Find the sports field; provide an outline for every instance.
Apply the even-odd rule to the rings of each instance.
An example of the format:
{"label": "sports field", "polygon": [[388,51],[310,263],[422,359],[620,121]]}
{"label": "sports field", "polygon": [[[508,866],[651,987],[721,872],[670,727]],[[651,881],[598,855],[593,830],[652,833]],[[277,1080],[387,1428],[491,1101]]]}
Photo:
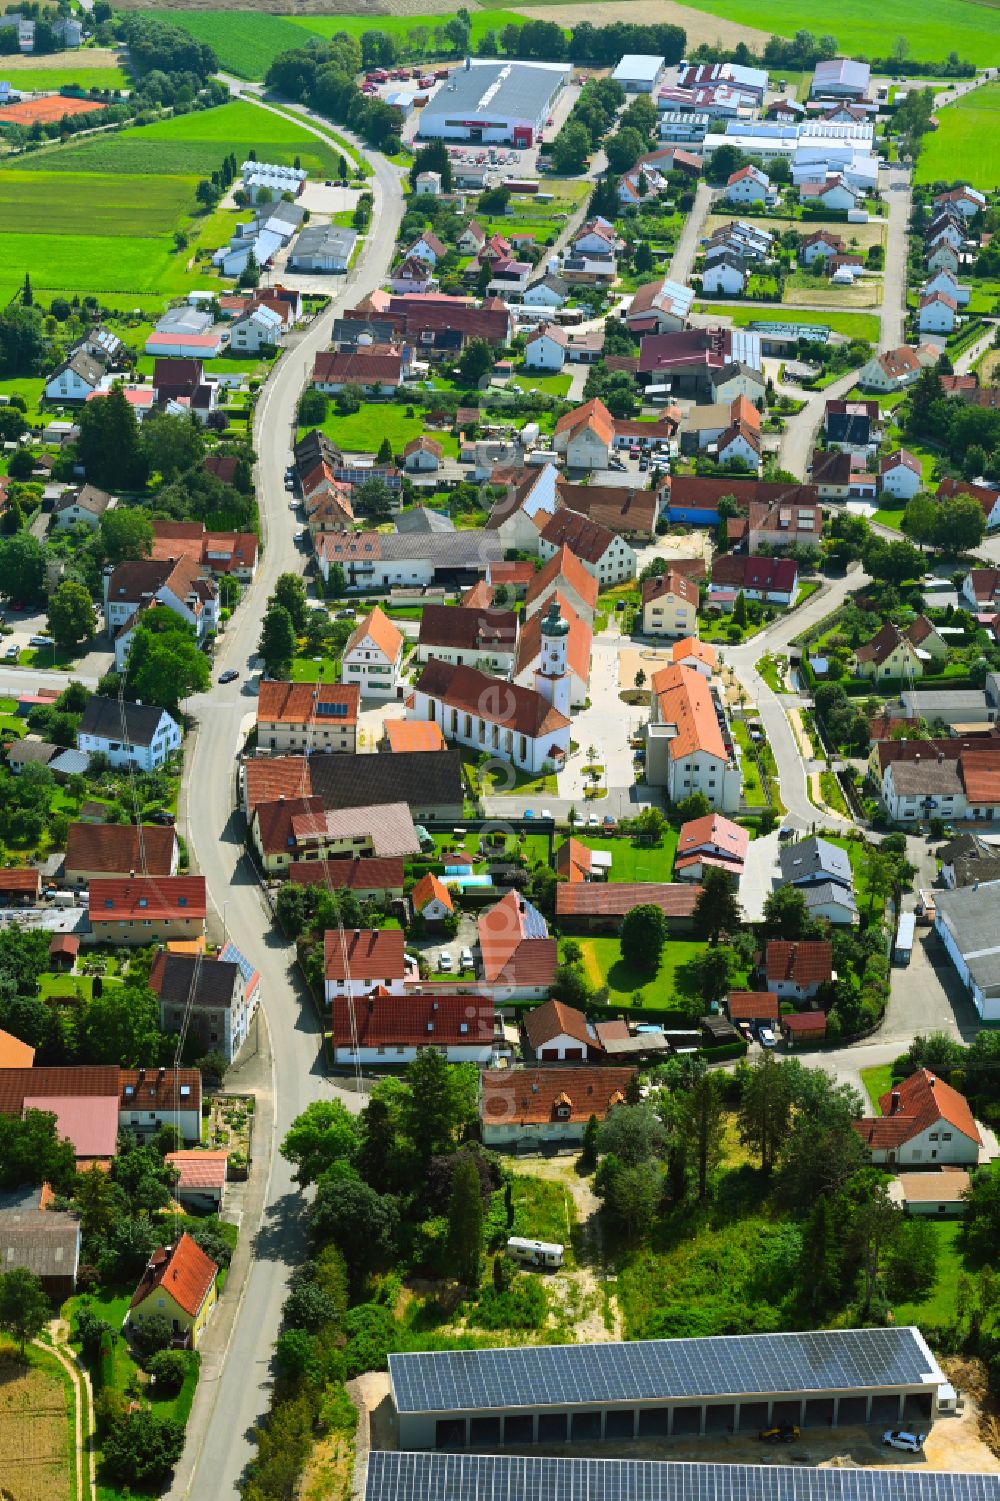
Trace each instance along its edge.
{"label": "sports field", "polygon": [[[204,283],[204,275],[187,267],[199,243],[215,249],[230,233],[233,210],[198,215],[195,194],[197,182],[219,166],[225,154],[234,150],[240,163],[253,148],[261,159],[291,164],[295,157],[314,175],[331,176],[336,166],[336,153],[292,122],[250,104],[236,101],[216,109],[192,113],[147,126],[42,150],[0,169],[0,265],[3,284],[19,285],[27,271],[39,293],[91,293],[127,299],[126,306],[149,305]],[[172,235],[180,228],[188,234],[189,246],[178,253]]]}
{"label": "sports field", "polygon": [[[917,182],[953,181],[964,180],[979,188],[992,189],[1000,176],[1000,135],[1000,84],[992,83],[963,96],[955,103],[938,111],[939,129],[925,137],[915,174]],[[997,26],[1000,30],[1000,11],[995,11]]]}
{"label": "sports field", "polygon": [[[697,10],[770,33],[789,36],[803,28],[820,36],[833,35],[846,55],[888,56],[898,38],[906,38],[909,56],[922,61],[944,60],[952,50],[981,67],[1000,63],[1000,17],[995,7],[966,0],[926,0],[918,7],[905,0],[881,0],[877,7],[866,0],[840,0],[833,6],[822,0],[723,0],[698,0]],[[612,21],[620,7],[597,4],[590,15],[594,25]]]}

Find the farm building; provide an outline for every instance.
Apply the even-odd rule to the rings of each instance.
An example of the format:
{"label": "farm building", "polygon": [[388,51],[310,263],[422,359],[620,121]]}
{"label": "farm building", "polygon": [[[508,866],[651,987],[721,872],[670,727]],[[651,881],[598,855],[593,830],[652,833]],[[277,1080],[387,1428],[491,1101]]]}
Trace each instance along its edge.
{"label": "farm building", "polygon": [[998,1501],[1000,1478],[993,1474],[936,1472],[920,1469],[808,1468],[781,1465],[659,1462],[650,1460],[537,1457],[523,1455],[402,1453],[371,1450],[368,1459],[365,1501],[423,1501],[430,1497],[448,1501],[487,1496],[493,1501],[552,1501],[552,1497],[581,1501],[685,1501],[689,1498],[713,1497],[713,1501],[775,1501],[782,1497],[808,1496],[813,1501],[881,1501],[889,1493],[904,1501]]}
{"label": "farm building", "polygon": [[464,69],[454,71],[423,110],[418,134],[423,139],[440,138],[488,143],[509,143],[519,148],[531,148],[544,128],[557,95],[569,78],[572,70],[569,64],[513,62],[479,62],[468,59]]}
{"label": "farm building", "polygon": [[755,1431],[773,1423],[834,1427],[863,1423],[927,1425],[936,1413],[938,1390],[947,1382],[918,1328],[900,1327],[635,1341],[620,1343],[389,1354],[389,1375],[401,1449],[476,1449],[499,1443],[523,1445]]}

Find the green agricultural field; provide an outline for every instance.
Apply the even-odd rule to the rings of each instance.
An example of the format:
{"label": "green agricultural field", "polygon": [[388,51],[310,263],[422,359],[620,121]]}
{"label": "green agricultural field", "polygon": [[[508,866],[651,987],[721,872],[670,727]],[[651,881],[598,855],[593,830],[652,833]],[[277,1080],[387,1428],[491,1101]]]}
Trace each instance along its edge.
{"label": "green agricultural field", "polygon": [[148,12],[151,16],[181,27],[197,39],[213,48],[223,69],[249,79],[262,79],[274,58],[281,53],[305,45],[300,33],[289,18],[253,11],[189,11],[161,10]]}
{"label": "green agricultural field", "polygon": [[175,254],[169,239],[76,235],[4,233],[0,238],[0,249],[8,267],[16,270],[15,284],[22,284],[25,272],[29,272],[35,289],[44,293],[63,292],[172,295],[187,286],[184,259]]}
{"label": "green agricultural field", "polygon": [[88,235],[150,238],[171,232],[194,207],[197,178],[153,177],[143,185],[142,195],[136,194],[134,182],[127,177],[110,174],[91,175],[83,181],[71,174],[35,173],[27,171],[0,172],[0,234],[12,229],[21,234],[77,235],[83,226]]}
{"label": "green agricultural field", "polygon": [[235,101],[216,108],[192,113],[37,154],[31,157],[32,171],[135,175],[206,176],[218,168],[224,155],[233,151],[240,163],[253,148],[261,160],[291,165],[297,155],[305,171],[325,178],[337,168],[337,153],[292,120],[243,101]]}
{"label": "green agricultural field", "polygon": [[63,68],[48,68],[43,66],[15,70],[10,76],[14,86],[26,91],[57,91],[63,87],[78,86],[83,89],[119,90],[130,86],[130,79],[121,68],[103,66],[93,67],[87,66],[85,49],[80,55],[79,64]]}
{"label": "green agricultural field", "polygon": [[[425,56],[435,56],[433,41],[434,33],[442,28],[449,18],[447,12],[435,15],[323,16],[307,16],[290,18],[296,26],[325,37],[343,33],[359,38],[366,31],[377,30],[393,36],[403,44],[413,28],[424,28],[430,36]],[[523,24],[524,18],[515,12],[503,9],[471,11],[471,41],[474,50],[486,33],[492,30],[499,32],[506,26]]]}
{"label": "green agricultural field", "polygon": [[790,9],[785,0],[697,0],[697,10],[743,25],[790,37],[799,29],[807,29],[818,35],[833,35],[846,56],[887,56],[898,38],[906,38],[909,55],[922,61],[944,60],[952,50],[981,67],[1000,63],[1000,29],[995,8],[969,0],[930,0],[916,8],[906,0],[884,0],[876,8],[862,0],[843,0],[833,8],[821,0],[795,0]]}
{"label": "green agricultural field", "polygon": [[[1000,84],[994,83],[978,89],[939,111],[940,127],[925,137],[915,176],[918,183],[924,182],[965,180],[980,188],[992,188],[997,180],[997,142],[1000,129]],[[994,36],[1000,36],[1000,23],[994,10]],[[992,56],[979,58],[981,62],[997,60]]]}

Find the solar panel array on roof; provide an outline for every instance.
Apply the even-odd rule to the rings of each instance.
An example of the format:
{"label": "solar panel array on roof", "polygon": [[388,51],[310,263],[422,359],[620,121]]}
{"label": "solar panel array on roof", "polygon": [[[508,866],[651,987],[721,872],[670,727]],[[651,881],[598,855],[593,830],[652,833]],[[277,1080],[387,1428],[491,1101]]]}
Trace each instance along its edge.
{"label": "solar panel array on roof", "polygon": [[667,1400],[687,1398],[929,1386],[944,1379],[918,1332],[912,1327],[637,1341],[583,1346],[541,1346],[389,1355],[389,1368],[398,1413],[443,1413]]}
{"label": "solar panel array on roof", "polygon": [[535,939],[543,939],[549,936],[546,921],[540,913],[530,902],[524,901],[524,930],[526,938]]}
{"label": "solar panel array on roof", "polygon": [[441,1454],[373,1451],[369,1453],[365,1501],[526,1501],[999,1501],[1000,1476],[992,1474],[935,1472],[897,1467],[882,1469],[846,1468],[815,1469],[777,1465],[760,1466],[642,1461]]}

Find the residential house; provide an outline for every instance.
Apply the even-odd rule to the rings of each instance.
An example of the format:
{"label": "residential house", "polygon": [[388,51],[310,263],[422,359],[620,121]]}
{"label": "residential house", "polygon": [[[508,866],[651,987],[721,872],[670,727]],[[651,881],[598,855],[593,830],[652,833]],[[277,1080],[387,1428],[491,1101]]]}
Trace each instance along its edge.
{"label": "residential house", "polygon": [[53,531],[61,531],[77,524],[83,524],[92,532],[98,529],[102,515],[116,503],[109,494],[88,483],[78,490],[66,493],[53,507]]}
{"label": "residential house", "polygon": [[708,588],[708,602],[730,611],[741,592],[746,599],[787,608],[794,602],[797,591],[797,563],[790,558],[766,557],[731,553],[718,555],[713,562],[711,578]]}
{"label": "residential house", "polygon": [[948,238],[941,237],[929,243],[926,248],[925,263],[928,270],[933,272],[946,271],[957,278],[962,262],[961,252],[953,246]]}
{"label": "residential house", "polygon": [[94,694],[88,701],[77,728],[77,749],[90,755],[97,753],[105,755],[109,764],[116,768],[131,766],[141,771],[151,771],[163,765],[171,754],[180,750],[181,728],[168,713],[157,706],[123,701]]}
{"label": "residential house", "polygon": [[757,553],[763,544],[775,549],[790,546],[816,551],[820,547],[822,528],[822,509],[818,502],[805,498],[818,495],[815,486],[786,486],[787,499],[773,504],[750,502],[745,535],[749,554]]}
{"label": "residential house", "polygon": [[832,501],[846,501],[850,493],[852,466],[850,454],[839,449],[813,449],[810,477],[817,490],[821,500]]}
{"label": "residential house", "polygon": [[411,893],[411,903],[414,916],[419,916],[427,923],[433,925],[442,923],[454,916],[454,902],[448,888],[434,872],[428,872],[417,881]]}
{"label": "residential house", "polygon": [[807,912],[811,918],[828,922],[834,926],[849,926],[859,923],[859,913],[853,889],[833,882],[826,882],[803,887],[803,896]]}
{"label": "residential house", "polygon": [[910,499],[922,489],[922,471],[920,461],[911,453],[904,449],[899,449],[880,459],[880,489],[884,492],[904,501]]}
{"label": "residential house", "polygon": [[800,247],[798,254],[799,261],[808,266],[821,257],[825,260],[844,255],[846,251],[845,243],[840,236],[826,229],[816,231],[805,238]]}
{"label": "residential house", "polygon": [[697,582],[681,573],[668,569],[665,573],[644,579],[641,586],[642,630],[644,634],[673,638],[685,638],[697,631],[700,594]]}
{"label": "residential house", "polygon": [[194,1213],[209,1213],[220,1214],[223,1206],[227,1178],[228,1154],[225,1150],[185,1149],[165,1154],[164,1161],[177,1172],[177,1179],[172,1189],[172,1196],[182,1207]]}
{"label": "residential house", "polygon": [[403,450],[403,468],[410,473],[426,473],[435,472],[439,469],[443,459],[443,448],[440,442],[422,433],[406,444]]}
{"label": "residential house", "polygon": [[293,862],[324,861],[335,858],[353,859],[362,856],[393,858],[416,855],[421,847],[408,806],[402,801],[350,808],[328,808],[318,792],[307,796],[304,783],[299,796],[279,798],[276,802],[257,802],[251,820],[251,835],[266,872],[278,876]]}
{"label": "residential house", "polygon": [[456,246],[460,253],[464,255],[478,255],[486,243],[486,233],[475,220],[470,220],[457,239]]}
{"label": "residential house", "polygon": [[487,288],[488,295],[503,298],[518,297],[527,286],[529,277],[533,268],[531,263],[508,259],[493,262],[491,279]]}
{"label": "residential house", "polygon": [[968,305],[971,295],[971,286],[959,283],[956,276],[948,269],[938,269],[924,284],[923,291],[924,295],[932,295],[936,293],[942,293],[951,298],[959,309]]}
{"label": "residential house", "polygon": [[283,321],[279,314],[268,307],[261,305],[239,317],[230,326],[230,343],[233,351],[248,354],[255,354],[276,349],[280,345],[283,328]]}
{"label": "residential house", "polygon": [[393,293],[400,294],[411,293],[426,294],[438,285],[430,263],[416,256],[410,255],[392,271],[390,278],[390,287]]}
{"label": "residential house", "polygon": [[377,988],[369,995],[353,1002],[338,996],[332,1006],[332,1043],[335,1063],[341,1066],[371,1066],[398,1069],[412,1062],[422,1048],[432,1047],[450,1063],[472,1062],[483,1066],[489,1064],[502,1046],[492,1002],[474,993],[393,995]]}
{"label": "residential house", "polygon": [[646,732],[646,773],[649,784],[664,787],[671,802],[676,804],[695,792],[703,792],[714,809],[725,812],[736,811],[741,798],[741,777],[735,749],[729,738],[722,704],[702,675],[673,663],[652,675],[651,717]]}
{"label": "residential house", "polygon": [[159,357],[155,360],[152,382],[156,403],[169,409],[174,405],[180,410],[189,411],[201,421],[206,422],[210,413],[216,409],[219,385],[205,377],[202,357],[185,358]]}
{"label": "residential house", "polygon": [[[587,569],[570,547],[563,545],[549,558],[540,571],[533,572],[525,593],[525,617],[547,610],[552,598],[556,595],[568,604],[574,613],[592,624],[599,597],[599,584],[592,572]],[[495,566],[491,571],[491,578],[496,572]]]}
{"label": "residential house", "polygon": [[626,326],[635,334],[678,332],[687,326],[694,297],[694,290],[665,277],[642,284],[635,293],[625,316]]}
{"label": "residential house", "polygon": [[542,998],[552,986],[558,962],[557,940],[549,936],[547,924],[541,913],[519,891],[511,890],[502,900],[484,911],[478,918],[478,932],[483,978],[493,988],[494,1001]]}
{"label": "residential house", "polygon": [[828,446],[842,448],[857,454],[866,454],[874,443],[880,426],[880,409],[877,401],[861,401],[834,400],[826,402],[824,414],[824,432]]}
{"label": "residential house", "polygon": [[524,362],[526,368],[550,371],[560,371],[566,361],[569,342],[569,337],[565,329],[556,324],[543,324],[529,334],[525,343]]}
{"label": "residential house", "polygon": [[760,333],[740,328],[689,328],[680,332],[644,335],[640,348],[638,374],[643,383],[669,381],[675,395],[728,400],[742,393],[754,400],[764,392]]}
{"label": "residential house", "polygon": [[924,668],[916,647],[895,625],[887,621],[872,639],[855,649],[856,673],[861,678],[874,680],[921,678]]}
{"label": "residential house", "polygon": [[96,390],[104,378],[105,371],[101,361],[81,349],[66,360],[46,379],[43,389],[43,394],[46,400],[59,403],[84,402]]}
{"label": "residential house", "polygon": [[940,484],[937,493],[937,499],[946,499],[958,495],[966,495],[976,500],[983,509],[987,532],[1000,525],[1000,487],[991,487],[946,477]]}
{"label": "residential house", "polygon": [[403,898],[405,881],[403,857],[390,857],[361,856],[356,858],[294,861],[287,866],[285,872],[289,881],[300,886],[319,885],[329,889],[351,891],[360,901],[373,900],[384,906]]}
{"label": "residential house", "polygon": [[446,739],[509,762],[533,775],[564,764],[570,748],[570,718],[537,689],[504,683],[471,667],[453,665],[431,657],[417,681],[409,714],[416,718],[438,723]]}
{"label": "residential house", "polygon": [[337,394],[350,384],[360,385],[368,391],[388,395],[400,388],[405,380],[403,351],[396,345],[374,345],[343,352],[320,352],[314,357],[313,386],[326,394]]}
{"label": "residential house", "polygon": [[[461,821],[463,806],[462,758],[458,751],[415,750],[405,755],[361,755],[353,757],[314,755],[303,759],[308,769],[309,791],[322,797],[325,809],[361,808],[405,802],[415,822],[441,821],[452,825]],[[297,757],[263,764],[284,767]],[[252,763],[246,764],[248,778]]]}
{"label": "residential house", "polygon": [[776,196],[768,176],[759,168],[752,165],[746,165],[729,176],[723,194],[724,199],[728,202],[739,205],[756,204],[766,204],[774,200]]}
{"label": "residential house", "polygon": [[637,572],[636,554],[622,536],[574,511],[564,508],[548,518],[539,533],[538,548],[540,557],[546,561],[564,548],[568,548],[597,582],[600,588],[606,588],[635,579]]}
{"label": "residential house", "polygon": [[805,204],[822,203],[826,209],[834,211],[848,211],[855,208],[863,197],[862,193],[851,185],[840,172],[829,175],[824,182],[801,182],[799,186],[799,202]]}
{"label": "residential house", "polygon": [[767,943],[765,957],[766,987],[783,999],[802,1001],[814,998],[821,985],[828,983],[833,976],[831,944],[824,940],[816,940],[792,942],[780,940],[772,940]]}
{"label": "residential house", "polygon": [[803,888],[833,884],[849,889],[853,886],[852,868],[848,854],[838,846],[823,838],[814,836],[783,847],[779,853],[779,862],[783,884],[789,884]]}
{"label": "residential house", "polygon": [[995,611],[1000,600],[1000,568],[993,567],[971,568],[961,582],[960,595],[963,605],[976,613],[991,613]]}
{"label": "residential house", "polygon": [[558,507],[559,501],[557,490],[558,471],[553,464],[546,464],[522,474],[516,473],[509,478],[504,476],[508,492],[494,505],[486,524],[486,530],[506,550],[514,550],[538,554],[538,533],[547,515],[553,514]]}
{"label": "residential house", "polygon": [[125,1319],[126,1324],[141,1330],[145,1321],[153,1317],[166,1318],[175,1339],[192,1349],[197,1348],[217,1299],[217,1277],[219,1269],[185,1230],[173,1246],[161,1247],[154,1251],[132,1298]]}
{"label": "residential house", "polygon": [[571,247],[575,254],[616,254],[622,243],[616,234],[613,224],[599,216],[587,221],[571,238]]}
{"label": "residential house", "polygon": [[558,877],[572,883],[594,880],[607,880],[613,861],[610,853],[593,849],[569,835],[555,852],[554,865]]}
{"label": "residential house", "polygon": [[60,1066],[19,1066],[12,1062],[0,1068],[0,1114],[22,1117],[25,1108],[50,1109],[60,1117],[60,1133],[74,1139],[78,1160],[97,1157],[107,1159],[115,1154],[117,1129],[124,1128],[143,1138],[169,1123],[177,1126],[186,1142],[199,1141],[201,1125],[201,1073],[196,1069],[127,1069],[112,1065]]}
{"label": "residential house", "polygon": [[218,587],[200,565],[183,556],[178,558],[130,560],[105,569],[103,576],[103,605],[106,631],[113,637],[142,610],[155,603],[170,609],[193,628],[196,637],[200,642],[217,630],[219,621]]}
{"label": "residential house", "polygon": [[427,262],[432,266],[436,266],[438,260],[442,259],[447,253],[447,247],[432,231],[424,231],[405,253],[407,258],[416,257]]}
{"label": "residential house", "polygon": [[671,661],[675,664],[699,673],[707,683],[711,683],[718,659],[718,654],[712,643],[700,641],[696,636],[689,636],[674,643],[671,649]]}
{"label": "residential house", "polygon": [[570,295],[569,285],[558,273],[549,272],[538,281],[526,288],[522,300],[522,307],[556,310],[564,306]]}
{"label": "residential house", "polygon": [[[754,473],[759,473],[761,462],[760,418],[756,410],[750,403],[746,404],[753,416],[748,419],[740,418],[726,429],[718,439],[716,456],[719,463],[725,465],[738,463]],[[745,398],[737,398],[744,403]]]}
{"label": "residential house", "polygon": [[361,697],[398,698],[402,693],[400,678],[404,641],[402,634],[380,607],[376,607],[359,623],[345,645],[342,660],[342,679],[345,684],[360,687]]}
{"label": "residential house", "polygon": [[691,934],[694,911],[702,890],[701,886],[682,883],[617,882],[559,883],[556,888],[556,916],[563,933],[619,932],[629,911],[640,904],[657,906],[664,916],[669,934],[676,936]]}
{"label": "residential house", "polygon": [[435,584],[451,587],[468,587],[482,575],[490,561],[501,561],[505,547],[496,533],[486,530],[461,529],[449,534],[361,532],[350,535],[325,535],[317,538],[317,562],[321,576],[327,581],[331,564],[338,563],[343,567],[348,589],[362,588],[368,592],[400,585],[428,588]]}
{"label": "residential house", "polygon": [[[549,611],[555,603],[558,608],[558,616],[568,628],[566,639],[566,675],[569,685],[569,706],[574,709],[582,709],[589,699],[592,646],[592,627],[588,616],[577,614],[568,601],[557,588],[549,598]],[[513,683],[527,687],[535,687],[539,676],[545,672],[545,635],[544,624],[547,617],[541,610],[524,616],[518,636],[511,675]]]}
{"label": "residential house", "polygon": [[522,1027],[528,1053],[539,1064],[599,1061],[604,1052],[592,1023],[588,1022],[583,1013],[559,1000],[551,999],[540,1006],[524,1013]]}
{"label": "residential house", "polygon": [[189,1033],[199,1041],[204,1053],[220,1052],[228,1064],[233,1062],[246,1040],[260,997],[261,979],[259,974],[231,943],[227,944],[218,958],[161,951],[155,957],[149,976],[149,984],[159,1003],[161,1029],[165,1033],[180,1032],[186,1023]]}
{"label": "residential house", "polygon": [[317,751],[354,753],[356,749],[357,725],[361,690],[357,683],[321,684],[262,680],[259,685],[256,722],[258,751],[279,754],[312,753]]}
{"label": "residential house", "polygon": [[75,822],[68,827],[62,877],[63,886],[78,887],[88,886],[91,880],[104,876],[127,877],[139,870],[153,877],[177,875],[179,860],[178,842],[174,827],[154,825],[114,824],[98,824]]}
{"label": "residential house", "polygon": [[949,294],[943,291],[936,291],[922,295],[920,299],[917,316],[918,331],[922,334],[934,333],[948,335],[955,331],[958,322],[957,303]]}
{"label": "residential house", "polygon": [[974,1168],[978,1163],[983,1140],[965,1096],[925,1068],[920,1068],[879,1097],[880,1116],[853,1121],[854,1127],[871,1153],[873,1163],[880,1166],[930,1167],[951,1165]]}
{"label": "residential house", "polygon": [[740,296],[744,291],[750,274],[747,262],[733,253],[726,251],[717,256],[706,266],[702,276],[702,290],[704,294],[731,296]]}
{"label": "residential house", "polygon": [[166,943],[174,939],[203,939],[206,914],[205,880],[203,876],[178,875],[163,877],[141,875],[133,877],[92,879],[89,884],[89,920],[95,941],[117,946],[148,945],[155,942]]}
{"label": "residential house", "polygon": [[565,414],[557,420],[553,433],[553,449],[564,456],[567,468],[584,470],[607,469],[610,450],[614,437],[614,420],[603,402],[596,398]]}
{"label": "residential house", "polygon": [[508,675],[513,667],[518,638],[518,617],[516,611],[501,609],[481,609],[468,606],[425,605],[421,616],[416,654],[416,660],[425,665],[432,657],[454,665],[467,665],[504,676]]}
{"label": "residential house", "polygon": [[416,176],[415,188],[417,196],[426,196],[439,197],[442,191],[442,183],[441,174],[433,171],[423,171]]}
{"label": "residential house", "polygon": [[624,1102],[635,1073],[634,1068],[599,1066],[569,1068],[541,1067],[483,1072],[480,1100],[481,1134],[485,1147],[494,1148],[540,1145],[562,1146],[582,1143],[591,1116],[602,1121],[613,1107]]}
{"label": "residential house", "polygon": [[858,385],[863,389],[886,394],[905,389],[914,383],[919,375],[921,367],[916,351],[905,345],[881,354],[877,354],[858,371]]}
{"label": "residential house", "polygon": [[[201,571],[216,577],[229,574],[242,584],[249,584],[254,578],[257,567],[259,539],[255,533],[208,532],[202,522],[175,522],[154,520],[152,558],[158,562],[184,558],[201,567]],[[206,460],[206,469],[223,479],[229,471],[225,466],[228,455],[217,455],[214,467]]]}
{"label": "residential house", "polygon": [[399,929],[349,929],[326,932],[324,952],[324,993],[326,1003],[332,1006],[336,1000],[351,996],[357,1003],[377,989],[402,997],[409,970],[404,950],[404,935]]}
{"label": "residential house", "polygon": [[[603,486],[571,484],[567,481],[559,481],[557,486],[558,496],[564,507],[587,517],[592,521],[622,535],[630,542],[652,542],[656,533],[662,489],[645,488],[641,489],[614,485]],[[620,430],[616,424],[616,439]],[[647,424],[658,428],[661,424]]]}
{"label": "residential house", "polygon": [[967,220],[973,218],[985,208],[987,202],[986,195],[966,184],[962,184],[957,187],[936,196],[934,202],[936,208],[950,208],[956,210]]}
{"label": "residential house", "polygon": [[709,868],[723,869],[736,883],[742,877],[749,845],[749,835],[746,829],[717,813],[711,813],[682,824],[679,832],[673,872],[676,880],[700,882],[705,871]]}

